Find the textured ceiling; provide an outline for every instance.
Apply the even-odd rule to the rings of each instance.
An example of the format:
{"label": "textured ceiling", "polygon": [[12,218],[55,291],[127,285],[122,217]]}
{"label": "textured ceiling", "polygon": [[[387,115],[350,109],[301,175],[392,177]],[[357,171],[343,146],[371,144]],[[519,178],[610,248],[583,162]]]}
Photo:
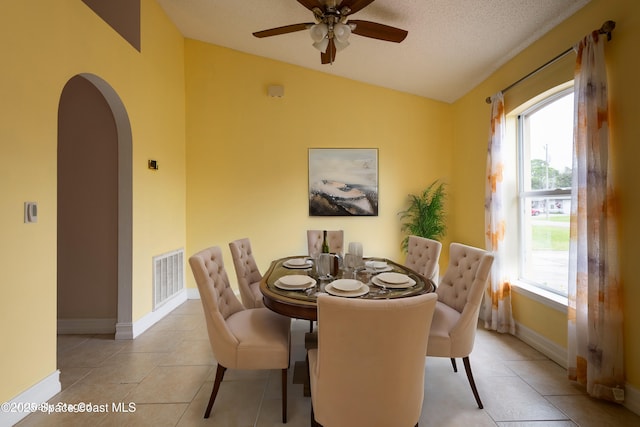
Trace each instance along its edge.
{"label": "textured ceiling", "polygon": [[349,47],[338,53],[334,64],[320,64],[320,53],[312,47],[308,30],[260,39],[253,36],[252,32],[296,23],[313,22],[313,14],[295,0],[157,0],[185,37],[368,83],[450,103],[460,98],[515,55],[586,4],[591,0],[378,0],[350,17],[385,24],[407,30],[409,34],[403,42],[398,44],[352,35]]}

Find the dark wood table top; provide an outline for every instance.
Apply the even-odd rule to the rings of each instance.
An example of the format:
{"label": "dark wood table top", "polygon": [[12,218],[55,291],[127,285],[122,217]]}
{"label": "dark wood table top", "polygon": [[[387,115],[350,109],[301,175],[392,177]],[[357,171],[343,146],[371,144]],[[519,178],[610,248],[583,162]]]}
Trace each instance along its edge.
{"label": "dark wood table top", "polygon": [[[294,256],[274,260],[263,276],[260,286],[265,306],[275,312],[289,317],[310,320],[317,320],[316,296],[321,292],[325,292],[324,287],[336,278],[328,280],[318,278],[313,267],[309,268],[289,268],[283,264],[288,260],[295,258],[302,258],[306,256]],[[386,262],[391,271],[405,274],[417,283],[411,287],[404,289],[382,289],[369,281],[375,274],[367,270],[358,272],[357,279],[370,286],[370,290],[367,294],[357,297],[364,299],[383,299],[408,297],[435,291],[435,283],[405,266],[383,258],[367,258],[367,260],[378,260]],[[306,290],[284,290],[274,285],[279,278],[291,274],[306,274],[316,280],[316,286]],[[336,279],[341,277],[341,272],[338,272]]]}

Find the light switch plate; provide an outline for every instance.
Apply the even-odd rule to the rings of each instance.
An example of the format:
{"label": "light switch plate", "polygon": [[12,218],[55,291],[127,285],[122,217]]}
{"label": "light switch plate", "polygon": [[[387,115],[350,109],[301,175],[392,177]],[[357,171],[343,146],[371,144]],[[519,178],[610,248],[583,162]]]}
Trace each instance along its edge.
{"label": "light switch plate", "polygon": [[38,215],[38,209],[37,202],[24,202],[24,223],[37,223]]}

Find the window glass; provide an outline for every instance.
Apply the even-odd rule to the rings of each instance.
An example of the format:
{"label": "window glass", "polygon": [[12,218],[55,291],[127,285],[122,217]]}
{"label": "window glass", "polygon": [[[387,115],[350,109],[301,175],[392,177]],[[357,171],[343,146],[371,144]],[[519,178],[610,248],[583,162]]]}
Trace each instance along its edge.
{"label": "window glass", "polygon": [[569,88],[536,104],[521,114],[518,119],[519,195],[521,237],[520,242],[520,280],[533,284],[562,295],[567,295],[569,236],[569,220],[571,205],[573,128],[573,89]]}

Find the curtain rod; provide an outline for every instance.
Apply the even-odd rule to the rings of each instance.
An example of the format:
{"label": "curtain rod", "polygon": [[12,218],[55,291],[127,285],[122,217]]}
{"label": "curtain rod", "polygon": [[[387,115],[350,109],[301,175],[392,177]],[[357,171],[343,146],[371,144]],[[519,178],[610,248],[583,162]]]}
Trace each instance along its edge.
{"label": "curtain rod", "polygon": [[[523,77],[501,90],[502,94],[506,92],[517,85],[531,77],[564,57],[574,50],[573,47],[571,47],[544,64]],[[611,34],[616,25],[614,21],[605,21],[601,27],[598,31],[599,34],[607,34],[607,40],[611,40]],[[491,104],[491,98],[489,95],[485,100],[487,104]]]}

